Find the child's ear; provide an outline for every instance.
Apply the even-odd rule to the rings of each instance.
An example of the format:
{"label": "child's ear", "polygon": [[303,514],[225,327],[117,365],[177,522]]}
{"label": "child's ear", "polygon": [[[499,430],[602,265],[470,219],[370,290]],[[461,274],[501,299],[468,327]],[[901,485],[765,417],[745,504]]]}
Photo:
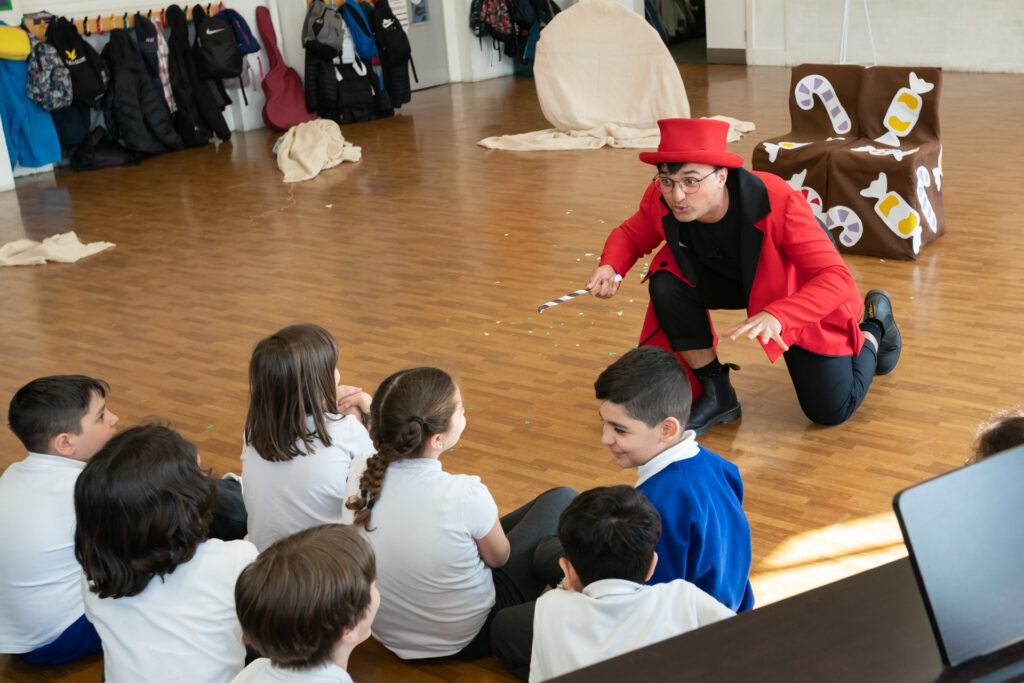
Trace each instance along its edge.
{"label": "child's ear", "polygon": [[646,583],[652,577],[656,567],[658,559],[658,556],[656,552],[654,552],[652,558],[651,564],[647,573],[645,580]]}
{"label": "child's ear", "polygon": [[66,457],[73,457],[78,449],[73,435],[68,433],[61,433],[55,437],[52,443],[52,450],[58,455]]}
{"label": "child's ear", "polygon": [[682,427],[679,421],[674,417],[667,417],[659,424],[660,436],[660,441],[665,442],[673,440],[682,433]]}
{"label": "child's ear", "polygon": [[341,639],[341,644],[348,644],[357,645],[361,642],[359,638],[359,634],[357,628],[354,627],[344,628]]}
{"label": "child's ear", "polygon": [[565,577],[562,583],[563,588],[573,591],[581,592],[583,587],[575,569],[569,560],[564,556],[559,559],[559,564]]}
{"label": "child's ear", "polygon": [[432,449],[437,450],[443,450],[445,446],[443,434],[438,433],[433,435],[428,438],[428,444]]}

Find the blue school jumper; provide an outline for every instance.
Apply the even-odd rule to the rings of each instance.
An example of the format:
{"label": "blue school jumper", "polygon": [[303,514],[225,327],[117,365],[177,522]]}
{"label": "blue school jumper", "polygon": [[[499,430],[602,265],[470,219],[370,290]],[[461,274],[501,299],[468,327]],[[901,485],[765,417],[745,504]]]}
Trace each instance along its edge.
{"label": "blue school jumper", "polygon": [[752,609],[754,600],[749,575],[751,564],[751,539],[749,523],[742,508],[743,486],[737,467],[704,447],[694,444],[699,451],[693,456],[673,462],[636,486],[651,502],[661,515],[662,531],[656,549],[658,560],[655,571],[648,583],[661,583],[680,578],[690,581],[736,612]]}

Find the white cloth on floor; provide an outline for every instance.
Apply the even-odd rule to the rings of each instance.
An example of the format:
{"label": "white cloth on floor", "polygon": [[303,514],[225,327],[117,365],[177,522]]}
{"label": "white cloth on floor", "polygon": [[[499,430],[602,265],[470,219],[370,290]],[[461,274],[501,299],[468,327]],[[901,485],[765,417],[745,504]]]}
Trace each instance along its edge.
{"label": "white cloth on floor", "polygon": [[[548,129],[515,135],[493,136],[482,140],[477,143],[485,148],[515,151],[537,151],[595,149],[606,146],[617,148],[656,148],[660,140],[660,133],[658,127],[643,129],[632,128],[611,123],[607,123],[589,130],[561,132],[556,129]],[[732,142],[740,139],[742,134],[755,130],[753,122],[739,120],[725,116],[716,115],[708,118],[726,121],[730,126],[728,141]]]}
{"label": "white cloth on floor", "polygon": [[345,161],[357,162],[361,160],[361,148],[347,142],[341,134],[340,127],[336,122],[324,118],[295,125],[286,132],[277,147],[277,159],[278,167],[284,175],[284,182],[298,182],[313,178],[322,171],[338,165]]}
{"label": "white cloth on floor", "polygon": [[0,266],[33,265],[43,264],[49,261],[71,263],[104,250],[114,247],[115,243],[100,241],[83,245],[74,231],[55,235],[38,242],[27,238],[13,241],[0,247]]}

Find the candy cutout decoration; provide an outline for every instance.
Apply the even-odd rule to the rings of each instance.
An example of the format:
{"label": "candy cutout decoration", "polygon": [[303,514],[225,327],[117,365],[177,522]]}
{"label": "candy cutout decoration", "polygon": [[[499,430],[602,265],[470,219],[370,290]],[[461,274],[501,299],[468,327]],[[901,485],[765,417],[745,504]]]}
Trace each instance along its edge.
{"label": "candy cutout decoration", "polygon": [[915,254],[920,252],[921,239],[920,216],[910,205],[906,200],[897,193],[887,191],[887,178],[885,173],[881,172],[876,180],[870,183],[869,187],[859,192],[863,197],[877,198],[874,208],[876,213],[895,234],[904,239],[912,238],[912,247]]}
{"label": "candy cutout decoration", "polygon": [[830,231],[836,228],[842,228],[838,238],[839,242],[846,247],[853,247],[859,240],[863,234],[863,225],[858,215],[848,207],[840,205],[829,209],[825,219],[826,228]]}
{"label": "candy cutout decoration", "polygon": [[943,174],[942,169],[942,147],[940,144],[937,167],[932,169],[932,173],[934,178],[936,189],[941,192],[941,183]]}
{"label": "candy cutout decoration", "polygon": [[851,149],[851,151],[858,152],[865,152],[877,156],[893,156],[897,162],[901,161],[904,157],[919,151],[919,147],[910,150],[906,150],[887,148],[878,148],[872,145],[867,145],[860,147]]}
{"label": "candy cutout decoration", "polygon": [[840,101],[828,79],[820,75],[811,74],[801,79],[796,85],[794,94],[797,105],[804,110],[812,110],[815,94],[820,98],[829,116],[832,126],[836,133],[843,134],[851,132],[852,126],[850,118]]}
{"label": "candy cutout decoration", "polygon": [[920,206],[928,225],[935,234],[937,230],[938,221],[933,207],[931,204],[925,189],[931,185],[931,177],[929,171],[922,166],[917,168],[916,174],[918,181],[916,191]]}
{"label": "candy cutout decoration", "polygon": [[768,154],[770,163],[774,163],[778,155],[779,149],[793,149],[808,145],[810,142],[799,143],[783,141],[785,142],[773,143],[767,142],[763,143]]}
{"label": "candy cutout decoration", "polygon": [[821,220],[824,212],[822,199],[818,192],[811,187],[804,184],[807,173],[807,168],[792,176],[787,182],[794,190],[801,192],[810,205],[816,217]]}
{"label": "candy cutout decoration", "polygon": [[899,139],[909,134],[918,121],[923,101],[920,95],[932,90],[935,86],[917,77],[912,71],[909,75],[909,87],[900,88],[894,96],[883,119],[883,126],[887,129],[886,133],[875,139],[880,143],[892,146],[899,146]]}

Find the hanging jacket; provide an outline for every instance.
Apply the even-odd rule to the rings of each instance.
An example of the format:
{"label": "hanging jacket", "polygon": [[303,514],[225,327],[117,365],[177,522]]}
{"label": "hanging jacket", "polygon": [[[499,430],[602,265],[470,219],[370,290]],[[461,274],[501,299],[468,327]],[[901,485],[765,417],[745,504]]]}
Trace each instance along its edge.
{"label": "hanging jacket", "polygon": [[178,5],[170,5],[165,14],[170,30],[169,45],[169,72],[174,100],[178,108],[175,117],[175,125],[187,146],[200,146],[208,143],[211,129],[222,141],[230,140],[230,131],[219,108],[215,104],[207,84],[199,79],[188,37],[188,23],[184,12]]}
{"label": "hanging jacket", "polygon": [[175,129],[172,117],[165,101],[155,88],[139,49],[125,29],[115,29],[109,32],[109,43],[103,48],[102,56],[111,72],[111,79],[104,97],[104,108],[108,134],[111,140],[118,141],[128,149],[147,154],[158,154],[163,152],[180,150],[184,148],[182,139]]}
{"label": "hanging jacket", "polygon": [[168,61],[169,52],[162,25],[158,26],[147,17],[137,12],[135,18],[135,27],[138,46],[148,68],[150,75],[161,92],[172,114],[176,112],[177,107],[173,98],[173,91],[171,86]]}
{"label": "hanging jacket", "polygon": [[27,167],[36,167],[59,162],[61,158],[60,144],[51,116],[26,95],[27,63],[23,61],[0,59],[0,117],[3,123],[3,133],[6,139],[11,169],[18,163]]}

